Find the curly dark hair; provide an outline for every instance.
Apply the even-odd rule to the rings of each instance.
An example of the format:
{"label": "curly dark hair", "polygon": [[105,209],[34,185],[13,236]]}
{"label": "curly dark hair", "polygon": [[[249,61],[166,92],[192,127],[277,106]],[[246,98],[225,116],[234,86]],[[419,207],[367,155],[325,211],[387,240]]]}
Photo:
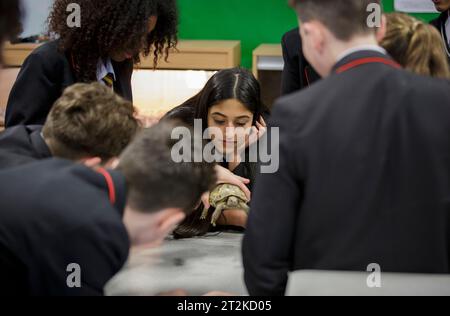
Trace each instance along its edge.
{"label": "curly dark hair", "polygon": [[[0,47],[5,40],[12,39],[20,33],[22,29],[21,22],[22,11],[19,0],[0,0]],[[0,52],[0,63],[2,56]]]}
{"label": "curly dark hair", "polygon": [[[155,68],[161,56],[165,55],[166,61],[170,50],[176,46],[178,29],[178,13],[176,0],[56,0],[48,20],[49,34],[58,36],[60,50],[66,53],[70,53],[77,80],[83,82],[96,81],[96,68],[99,58],[105,58],[114,52],[133,52],[135,64],[140,62],[140,54],[147,56],[153,51]],[[66,22],[71,13],[67,11],[68,5],[74,3],[78,4],[81,9],[81,28],[69,27]],[[148,22],[151,16],[158,16],[156,28],[148,34]]]}

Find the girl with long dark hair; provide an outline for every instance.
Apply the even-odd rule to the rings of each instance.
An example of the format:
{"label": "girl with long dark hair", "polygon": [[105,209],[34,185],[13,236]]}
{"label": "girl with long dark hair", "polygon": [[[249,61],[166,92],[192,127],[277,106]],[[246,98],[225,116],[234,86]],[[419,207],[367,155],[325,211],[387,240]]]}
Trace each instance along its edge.
{"label": "girl with long dark hair", "polygon": [[[238,176],[249,180],[248,185],[250,191],[259,171],[259,164],[255,161],[250,161],[249,156],[250,149],[264,134],[267,128],[264,117],[269,111],[262,101],[259,83],[250,71],[242,68],[235,68],[220,71],[212,77],[198,94],[167,114],[164,119],[178,119],[193,126],[195,120],[201,120],[203,131],[213,128],[220,131],[219,136],[211,137],[215,150],[226,158],[219,165]],[[204,206],[209,206],[207,197],[201,206],[185,220],[175,232],[175,238],[185,238],[204,235],[211,230],[210,217],[205,220],[200,219]],[[246,214],[241,211],[225,211],[218,225],[246,227]],[[238,140],[242,132],[246,132],[244,147],[240,146]]]}

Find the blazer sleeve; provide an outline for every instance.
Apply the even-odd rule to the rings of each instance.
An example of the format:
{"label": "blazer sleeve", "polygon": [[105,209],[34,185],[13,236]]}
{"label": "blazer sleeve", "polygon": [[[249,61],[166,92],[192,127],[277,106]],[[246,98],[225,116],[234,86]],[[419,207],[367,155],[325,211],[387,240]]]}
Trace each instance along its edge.
{"label": "blazer sleeve", "polygon": [[50,110],[56,100],[62,94],[62,78],[59,77],[60,67],[54,55],[40,53],[32,53],[25,61],[9,96],[5,118],[5,123],[6,127],[18,125],[43,125]]}
{"label": "blazer sleeve", "polygon": [[[81,296],[103,296],[105,285],[124,265],[128,257],[129,247],[128,235],[120,220],[114,220],[106,216],[102,218],[99,217],[77,228],[61,233],[61,237],[50,245],[39,248],[38,259],[36,266],[32,268],[29,274],[32,279],[32,294],[46,293],[46,295]],[[73,280],[70,275],[75,271],[67,268],[72,264],[76,264],[80,269],[81,287],[69,287],[67,281]],[[109,205],[101,209],[106,215],[115,212]]]}
{"label": "blazer sleeve", "polygon": [[[293,262],[293,247],[297,214],[300,208],[302,192],[296,164],[300,161],[293,149],[295,143],[289,134],[289,124],[282,122],[284,118],[288,118],[293,115],[287,112],[277,103],[270,124],[271,128],[279,127],[280,131],[279,154],[279,170],[272,174],[260,174],[256,182],[253,194],[251,208],[247,230],[243,244],[243,260],[245,272],[245,282],[251,296],[281,296],[285,294],[288,275]],[[272,143],[272,154],[274,149],[277,143]],[[269,138],[272,133],[269,129]]]}
{"label": "blazer sleeve", "polygon": [[282,40],[282,47],[284,63],[284,68],[282,74],[282,80],[281,91],[282,95],[286,95],[297,91],[301,89],[301,80],[299,59],[298,56],[292,55],[292,49],[288,42],[288,35],[286,34]]}

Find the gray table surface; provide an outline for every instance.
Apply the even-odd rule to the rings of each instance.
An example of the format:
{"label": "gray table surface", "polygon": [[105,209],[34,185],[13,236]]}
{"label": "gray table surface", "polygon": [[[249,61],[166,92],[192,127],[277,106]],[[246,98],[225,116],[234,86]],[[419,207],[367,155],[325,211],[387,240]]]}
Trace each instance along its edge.
{"label": "gray table surface", "polygon": [[200,238],[177,240],[167,240],[161,248],[152,250],[147,250],[131,254],[129,261],[122,271],[109,282],[105,289],[105,294],[110,296],[125,295],[135,295],[148,296],[177,289],[183,289],[193,296],[202,295],[211,291],[221,291],[241,296],[248,295],[243,280],[243,271],[241,253],[242,234],[234,233],[219,233]]}

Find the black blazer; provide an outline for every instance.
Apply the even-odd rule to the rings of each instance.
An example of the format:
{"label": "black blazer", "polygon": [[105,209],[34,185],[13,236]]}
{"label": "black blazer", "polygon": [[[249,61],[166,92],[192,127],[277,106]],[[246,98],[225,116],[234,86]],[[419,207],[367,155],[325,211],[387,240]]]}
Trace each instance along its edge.
{"label": "black blazer", "polygon": [[285,65],[282,76],[282,95],[286,95],[300,90],[309,86],[320,79],[320,77],[306,59],[303,54],[301,38],[299,32],[299,28],[290,31],[283,36],[282,41],[283,56]]}
{"label": "black blazer", "polygon": [[448,12],[444,12],[436,19],[430,22],[430,24],[436,27],[440,33],[442,37],[444,43],[446,47],[446,53],[448,58],[449,64],[450,66],[450,49],[449,40],[446,33],[445,29],[445,25],[448,18]]}
{"label": "black blazer", "polygon": [[[58,41],[52,41],[37,48],[25,61],[10,94],[7,106],[5,118],[5,126],[9,127],[21,124],[24,125],[43,125],[54,103],[62,94],[64,89],[77,82],[73,70],[69,57],[58,50]],[[114,84],[114,91],[126,99],[132,101],[132,97],[131,78],[133,70],[133,63],[130,59],[122,63],[112,62],[115,72],[117,81]]]}
{"label": "black blazer", "polygon": [[20,125],[6,129],[0,133],[0,170],[6,169],[19,166],[39,160],[52,157],[52,155],[41,134],[42,130],[42,126],[31,126]]}
{"label": "black blazer", "polygon": [[[373,50],[353,53],[337,64],[332,75],[302,92],[282,98],[275,104],[270,125],[280,128],[280,170],[274,174],[263,174],[257,179],[243,252],[246,284],[251,295],[284,295],[288,271],[306,269],[366,271],[369,264],[376,263],[386,272],[450,273],[450,85],[448,81],[419,76],[393,67],[390,58]],[[383,63],[357,64],[376,60]]]}
{"label": "black blazer", "polygon": [[[1,295],[65,296],[92,295],[102,295],[104,286],[123,266],[127,259],[130,245],[127,231],[122,221],[123,212],[125,205],[125,180],[121,174],[110,171],[116,198],[115,204],[110,200],[112,191],[103,175],[90,169],[66,160],[48,159],[17,168],[0,171],[0,183],[5,183],[0,192],[0,265]],[[82,288],[69,288],[66,281],[70,273],[66,268],[73,263],[78,264],[81,269]]]}

